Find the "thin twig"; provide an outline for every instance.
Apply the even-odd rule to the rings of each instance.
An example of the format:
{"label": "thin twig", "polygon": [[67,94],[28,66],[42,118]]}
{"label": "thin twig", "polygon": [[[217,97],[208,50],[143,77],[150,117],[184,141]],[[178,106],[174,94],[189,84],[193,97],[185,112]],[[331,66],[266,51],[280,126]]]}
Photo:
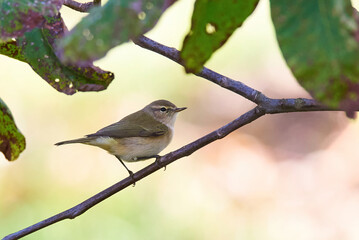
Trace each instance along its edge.
{"label": "thin twig", "polygon": [[[205,67],[203,67],[202,71],[196,74],[196,75],[204,78],[210,81],[219,85],[220,86],[230,90],[258,104],[261,99],[262,98],[267,98],[263,95],[262,97],[260,92],[250,87],[239,81],[236,81],[220,74]],[[153,51],[166,57],[183,66],[184,64],[180,57],[180,53],[177,49],[165,46],[146,37],[142,35],[137,38],[132,40],[134,43],[146,49]]]}
{"label": "thin twig", "polygon": [[[341,111],[341,109],[330,108],[319,103],[312,99],[302,98],[272,99],[268,97],[259,91],[250,87],[243,83],[220,74],[203,66],[203,69],[198,73],[196,75],[212,82],[226,89],[236,93],[251,101],[264,108],[267,113],[271,114],[289,112],[321,111]],[[137,45],[148,50],[155,52],[183,66],[185,65],[180,57],[180,53],[177,49],[166,46],[146,37],[142,35],[132,41]]]}
{"label": "thin twig", "polygon": [[73,0],[64,0],[64,5],[74,10],[81,12],[89,12],[90,9],[95,5],[97,5],[94,0],[94,2],[80,3]]}

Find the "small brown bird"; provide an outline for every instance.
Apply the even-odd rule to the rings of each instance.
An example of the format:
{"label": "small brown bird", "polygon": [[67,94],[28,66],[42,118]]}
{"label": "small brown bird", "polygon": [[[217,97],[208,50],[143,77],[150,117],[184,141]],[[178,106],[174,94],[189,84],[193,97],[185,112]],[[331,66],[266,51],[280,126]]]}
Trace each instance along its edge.
{"label": "small brown bird", "polygon": [[174,129],[174,124],[176,119],[177,113],[186,109],[186,107],[178,108],[172,103],[166,100],[158,100],[151,103],[140,110],[127,116],[115,123],[101,129],[95,133],[87,135],[82,138],[59,142],[54,145],[60,145],[74,143],[80,143],[99,147],[107,151],[111,154],[116,156],[132,177],[133,173],[126,166],[123,161],[130,162],[140,161],[151,158],[158,158],[158,154],[169,144],[173,136]]}

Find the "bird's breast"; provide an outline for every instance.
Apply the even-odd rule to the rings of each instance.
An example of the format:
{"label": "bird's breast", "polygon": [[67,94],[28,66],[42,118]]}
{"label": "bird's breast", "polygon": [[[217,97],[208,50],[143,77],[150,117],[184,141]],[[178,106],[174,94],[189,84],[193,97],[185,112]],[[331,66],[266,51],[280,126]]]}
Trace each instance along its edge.
{"label": "bird's breast", "polygon": [[103,137],[99,137],[93,140],[91,144],[102,148],[107,151],[111,154],[119,156],[122,160],[131,162],[137,160],[137,158],[142,158],[151,157],[159,153],[166,147],[167,147],[171,140],[173,135],[171,130],[165,134],[161,136],[151,137],[135,137],[121,138]]}

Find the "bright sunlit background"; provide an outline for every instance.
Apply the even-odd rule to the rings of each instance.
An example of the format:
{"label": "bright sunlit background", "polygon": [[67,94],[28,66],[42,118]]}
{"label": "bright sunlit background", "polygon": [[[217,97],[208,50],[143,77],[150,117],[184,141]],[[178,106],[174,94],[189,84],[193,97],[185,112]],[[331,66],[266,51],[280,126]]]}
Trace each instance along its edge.
{"label": "bright sunlit background", "polygon": [[[359,120],[348,120],[343,113],[316,113],[297,113],[266,116],[214,143],[168,166],[166,171],[161,170],[99,204],[74,220],[66,220],[32,234],[24,239],[130,239],[169,239],[314,240],[359,240]],[[101,149],[79,144],[56,147],[54,143],[92,133],[157,99],[167,99],[179,106],[189,107],[178,116],[174,140],[163,153],[176,149],[222,126],[252,108],[253,104],[239,96],[204,79],[185,74],[181,66],[157,54],[128,43],[115,48],[95,64],[116,74],[107,90],[97,93],[80,93],[70,96],[57,92],[43,80],[26,64],[0,55],[0,96],[10,108],[19,128],[26,137],[27,147],[18,160],[9,163],[0,153],[0,238],[70,208],[129,175],[118,160]],[[261,91],[270,97],[310,97],[307,93],[297,84],[279,52],[270,18],[268,1],[262,0],[255,12],[206,65],[217,72],[245,83]],[[193,0],[180,0],[165,13],[156,27],[147,36],[163,44],[179,49],[190,24]],[[62,13],[69,29],[84,15],[63,6]],[[130,169],[137,171],[154,161],[127,164]]]}

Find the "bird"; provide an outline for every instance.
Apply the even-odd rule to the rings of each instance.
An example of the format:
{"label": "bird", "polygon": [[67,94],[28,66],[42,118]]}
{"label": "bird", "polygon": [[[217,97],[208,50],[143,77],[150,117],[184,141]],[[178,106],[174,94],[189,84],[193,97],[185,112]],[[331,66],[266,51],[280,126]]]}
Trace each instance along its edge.
{"label": "bird", "polygon": [[54,143],[58,146],[67,144],[80,143],[88,145],[100,147],[116,157],[126,169],[133,179],[133,172],[127,167],[123,161],[128,162],[134,162],[154,158],[158,159],[161,151],[168,146],[172,139],[174,132],[174,124],[178,113],[188,108],[184,107],[179,108],[168,100],[160,99],[149,104],[142,109],[123,118],[117,122],[103,128],[94,133],[86,135],[85,137]]}

